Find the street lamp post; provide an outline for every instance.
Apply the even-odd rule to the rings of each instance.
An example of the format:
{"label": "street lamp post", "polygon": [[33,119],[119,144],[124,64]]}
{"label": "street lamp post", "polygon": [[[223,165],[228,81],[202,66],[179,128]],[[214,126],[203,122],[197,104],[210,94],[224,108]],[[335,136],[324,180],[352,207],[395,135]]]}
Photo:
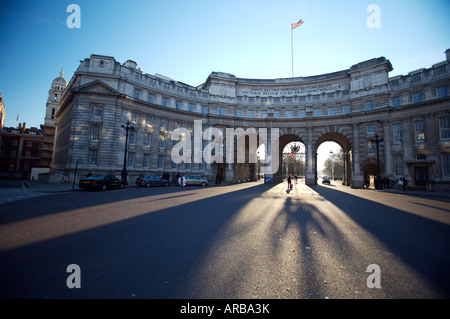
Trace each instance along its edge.
{"label": "street lamp post", "polygon": [[383,145],[383,138],[379,138],[377,134],[376,133],[375,138],[374,137],[371,141],[372,143],[376,143],[376,147],[377,165],[377,176],[375,181],[375,185],[376,189],[380,189],[380,170],[379,151],[379,144]]}
{"label": "street lamp post", "polygon": [[129,131],[134,131],[134,127],[130,126],[130,121],[128,121],[127,120],[126,125],[121,125],[121,126],[126,132],[125,147],[124,156],[123,169],[121,173],[122,181],[123,184],[125,185],[129,184],[127,182],[127,175],[128,175],[126,167],[127,167],[127,155],[128,137]]}
{"label": "street lamp post", "polygon": [[331,166],[331,179],[334,180],[334,160],[333,156],[334,154],[332,150],[330,150]]}

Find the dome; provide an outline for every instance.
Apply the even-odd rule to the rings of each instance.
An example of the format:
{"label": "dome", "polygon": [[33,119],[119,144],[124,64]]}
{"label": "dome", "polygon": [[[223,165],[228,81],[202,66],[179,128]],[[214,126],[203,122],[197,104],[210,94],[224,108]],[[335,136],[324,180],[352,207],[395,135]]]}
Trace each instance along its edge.
{"label": "dome", "polygon": [[62,70],[60,73],[60,76],[54,79],[52,83],[52,87],[55,86],[63,86],[65,88],[67,86],[67,82],[64,78],[64,73]]}

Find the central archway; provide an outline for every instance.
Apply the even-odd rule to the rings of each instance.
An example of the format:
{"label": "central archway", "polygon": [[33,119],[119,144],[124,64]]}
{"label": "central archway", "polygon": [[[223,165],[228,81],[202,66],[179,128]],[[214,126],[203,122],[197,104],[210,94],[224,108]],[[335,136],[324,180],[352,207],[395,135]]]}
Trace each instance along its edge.
{"label": "central archway", "polygon": [[347,137],[341,134],[337,133],[327,133],[318,138],[314,146],[315,152],[314,160],[315,170],[314,168],[316,182],[318,177],[317,174],[318,171],[317,166],[317,155],[318,157],[317,151],[320,145],[325,142],[334,142],[338,144],[342,148],[344,167],[344,172],[342,178],[342,184],[347,186],[351,185],[352,178],[351,157],[351,144]]}
{"label": "central archway", "polygon": [[[283,151],[288,144],[293,142],[297,142],[303,144],[305,147],[306,145],[302,138],[297,135],[293,134],[284,134],[286,135],[282,135],[279,139],[279,150],[278,154],[279,158],[278,164],[279,162],[279,169],[273,177],[274,182],[282,182],[284,177],[283,174],[283,167],[282,169],[283,161]],[[305,149],[305,158],[307,157],[306,150],[306,146]]]}

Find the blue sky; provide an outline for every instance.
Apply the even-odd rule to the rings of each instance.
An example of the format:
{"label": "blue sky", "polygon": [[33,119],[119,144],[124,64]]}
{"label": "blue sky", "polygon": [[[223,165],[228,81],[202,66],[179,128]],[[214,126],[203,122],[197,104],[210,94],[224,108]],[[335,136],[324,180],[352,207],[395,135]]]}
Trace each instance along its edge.
{"label": "blue sky", "polygon": [[[391,76],[405,73],[446,60],[444,51],[450,47],[449,0],[384,1],[372,0],[337,1],[333,0],[281,0],[173,1],[97,0],[93,1],[75,0],[65,1],[61,0],[9,1],[2,0],[0,10],[0,88],[6,107],[5,126],[16,126],[16,116],[20,113],[19,122],[27,122],[27,127],[43,124],[48,91],[53,80],[64,67],[66,81],[70,80],[80,61],[94,54],[114,56],[117,61],[122,63],[129,59],[135,60],[143,71],[150,74],[158,73],[194,86],[203,83],[212,71],[228,72],[242,78],[279,78],[291,76],[291,36],[290,23],[303,19],[304,24],[294,30],[294,76],[306,76],[332,72],[350,68],[353,64],[376,57],[385,56],[394,66]],[[81,29],[70,29],[65,22],[70,14],[65,10],[73,2],[81,7]],[[372,14],[365,9],[373,2],[381,8],[381,28],[367,28],[366,20]]]}

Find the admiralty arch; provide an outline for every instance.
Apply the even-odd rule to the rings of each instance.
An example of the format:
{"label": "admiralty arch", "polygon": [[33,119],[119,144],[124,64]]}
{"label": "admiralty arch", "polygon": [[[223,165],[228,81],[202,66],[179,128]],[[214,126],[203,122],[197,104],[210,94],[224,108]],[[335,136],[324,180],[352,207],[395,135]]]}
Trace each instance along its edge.
{"label": "admiralty arch", "polygon": [[[203,129],[212,127],[221,129],[254,128],[278,129],[279,162],[281,166],[282,149],[290,142],[297,141],[305,144],[305,184],[312,185],[317,183],[317,150],[324,141],[334,141],[342,147],[344,161],[343,184],[357,188],[363,187],[367,174],[378,175],[394,180],[403,177],[414,187],[448,190],[450,182],[450,100],[448,93],[450,78],[449,64],[450,50],[446,50],[442,62],[390,78],[393,67],[388,59],[381,57],[355,63],[349,69],[314,76],[273,79],[256,79],[240,78],[228,73],[212,72],[202,85],[192,86],[158,74],[145,74],[132,59],[122,63],[109,56],[92,55],[82,61],[62,94],[58,96],[56,116],[56,133],[51,171],[56,176],[77,170],[80,178],[88,172],[121,174],[125,155],[130,184],[138,175],[182,172],[192,175],[198,175],[214,182],[217,172],[226,183],[256,180],[258,164],[247,160],[243,163],[231,161],[176,163],[171,159],[171,150],[177,142],[171,138],[172,132],[180,127],[193,131],[194,121],[201,121]],[[126,132],[122,127],[128,120],[133,129],[129,132],[126,155],[125,150]],[[271,177],[273,182],[281,181],[283,177],[281,167]],[[251,153],[247,145],[245,153]]]}

